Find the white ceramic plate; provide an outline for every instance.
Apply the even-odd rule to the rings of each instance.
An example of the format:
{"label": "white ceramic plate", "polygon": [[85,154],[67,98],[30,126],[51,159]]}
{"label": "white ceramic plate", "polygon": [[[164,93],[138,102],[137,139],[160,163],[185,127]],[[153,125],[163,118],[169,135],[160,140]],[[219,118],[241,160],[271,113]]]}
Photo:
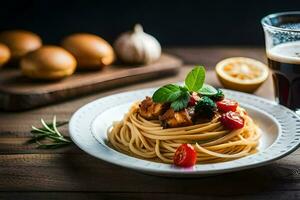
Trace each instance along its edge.
{"label": "white ceramic plate", "polygon": [[249,114],[259,126],[262,132],[262,136],[260,140],[259,152],[250,156],[244,157],[236,160],[213,164],[198,164],[191,168],[179,168],[169,164],[165,164],[148,161],[132,157],[118,152],[107,145],[107,130],[111,125],[113,121],[121,120],[133,102],[143,99],[146,95],[151,97],[156,88],[148,89],[122,93],[99,99],[88,104],[79,109],[72,117],[69,125],[70,135],[73,141],[84,151],[91,155],[108,162],[128,168],[151,174],[170,176],[200,176],[223,173],[261,166],[287,155],[296,149],[300,141],[300,118],[292,111],[271,101],[252,95],[228,90],[224,90],[226,97],[236,99],[242,106],[246,108]]}

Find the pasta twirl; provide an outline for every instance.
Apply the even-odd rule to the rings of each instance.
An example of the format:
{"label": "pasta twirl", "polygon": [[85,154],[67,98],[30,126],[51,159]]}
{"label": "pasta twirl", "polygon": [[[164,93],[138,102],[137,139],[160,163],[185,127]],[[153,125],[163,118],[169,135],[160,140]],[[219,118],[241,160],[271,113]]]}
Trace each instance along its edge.
{"label": "pasta twirl", "polygon": [[114,123],[112,127],[108,130],[108,138],[111,145],[118,151],[140,158],[154,160],[165,163],[173,163],[173,158],[176,150],[181,144],[186,143],[193,145],[197,153],[197,163],[212,163],[225,161],[240,158],[255,153],[258,145],[260,135],[259,130],[249,115],[245,115],[241,107],[237,107],[237,112],[241,113],[245,121],[244,127],[240,129],[230,130],[224,128],[219,119],[220,115],[217,115],[210,121],[206,123],[202,123],[189,126],[174,128],[163,128],[161,125],[159,120],[148,120],[142,117],[138,111],[138,103],[135,103],[121,121]]}

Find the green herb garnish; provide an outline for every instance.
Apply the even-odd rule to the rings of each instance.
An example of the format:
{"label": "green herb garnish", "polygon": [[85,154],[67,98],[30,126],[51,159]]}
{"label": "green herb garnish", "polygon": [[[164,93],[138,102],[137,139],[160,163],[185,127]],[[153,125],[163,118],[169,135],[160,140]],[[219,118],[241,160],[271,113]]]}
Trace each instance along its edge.
{"label": "green herb garnish", "polygon": [[198,113],[206,114],[205,115],[205,117],[212,118],[210,117],[214,116],[214,112],[215,112],[217,108],[215,102],[213,100],[206,96],[203,96],[196,105],[195,107],[195,111]]}
{"label": "green herb garnish", "polygon": [[200,94],[206,96],[211,96],[216,95],[218,91],[212,86],[207,84],[204,84],[200,90],[199,91]]}
{"label": "green herb garnish", "polygon": [[171,107],[175,110],[173,111],[178,111],[182,109],[187,107],[190,97],[189,93],[187,92],[183,93],[182,94],[178,99],[177,99],[171,103]]}
{"label": "green herb garnish", "polygon": [[152,97],[153,101],[157,103],[171,103],[171,108],[175,110],[173,111],[178,111],[182,109],[187,107],[190,98],[190,94],[193,92],[197,92],[203,96],[213,96],[217,94],[217,90],[213,87],[207,84],[204,84],[205,80],[205,68],[202,66],[195,66],[187,75],[185,79],[185,84],[184,86],[180,86],[173,84],[169,84],[162,87],[155,91]]}
{"label": "green herb garnish", "polygon": [[152,97],[154,102],[160,102],[158,103],[168,102],[172,102],[179,98],[182,94],[183,92],[180,86],[172,84],[168,84],[160,88],[154,93]]}
{"label": "green herb garnish", "polygon": [[70,144],[73,142],[68,138],[70,137],[64,136],[62,135],[57,128],[64,125],[68,123],[69,122],[57,122],[56,120],[56,116],[54,116],[53,119],[52,123],[46,123],[42,118],[41,121],[43,127],[41,128],[37,128],[34,126],[32,126],[31,134],[33,135],[33,138],[26,142],[29,143],[34,143],[39,144],[37,148],[46,149],[53,149],[65,146]]}
{"label": "green herb garnish", "polygon": [[204,83],[205,79],[205,68],[202,66],[196,66],[189,72],[185,79],[185,87],[191,92],[195,92],[201,89]]}
{"label": "green herb garnish", "polygon": [[225,96],[222,90],[221,89],[217,89],[217,94],[216,94],[211,97],[214,101],[220,101],[224,99],[225,97]]}

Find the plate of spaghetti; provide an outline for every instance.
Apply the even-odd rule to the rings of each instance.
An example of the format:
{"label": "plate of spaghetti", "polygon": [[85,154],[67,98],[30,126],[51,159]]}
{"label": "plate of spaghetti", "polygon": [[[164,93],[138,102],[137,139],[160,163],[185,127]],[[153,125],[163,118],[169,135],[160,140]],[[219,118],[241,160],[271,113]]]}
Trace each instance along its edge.
{"label": "plate of spaghetti", "polygon": [[152,88],[116,94],[99,99],[84,106],[74,113],[70,121],[69,129],[72,140],[83,150],[89,154],[108,162],[128,168],[151,174],[170,176],[202,176],[223,173],[261,166],[287,155],[292,152],[298,147],[300,139],[300,118],[291,110],[274,102],[249,94],[223,89],[217,89],[205,83],[205,68],[201,66],[196,66],[188,73],[184,82],[180,84],[168,84],[158,88]]}

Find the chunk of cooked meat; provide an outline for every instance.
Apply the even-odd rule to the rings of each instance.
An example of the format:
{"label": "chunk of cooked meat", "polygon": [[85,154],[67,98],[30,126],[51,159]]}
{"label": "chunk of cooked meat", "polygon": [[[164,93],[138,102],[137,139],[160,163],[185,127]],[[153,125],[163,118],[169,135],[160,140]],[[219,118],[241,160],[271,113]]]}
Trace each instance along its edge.
{"label": "chunk of cooked meat", "polygon": [[189,114],[188,110],[186,109],[176,112],[171,108],[170,108],[159,118],[162,122],[162,124],[165,128],[170,127],[174,128],[175,127],[179,127],[193,125],[193,123],[190,115]]}
{"label": "chunk of cooked meat", "polygon": [[161,115],[166,111],[168,107],[166,104],[158,103],[154,103],[150,97],[146,97],[146,99],[145,99],[140,103],[139,108],[140,106],[139,112],[141,116],[145,118],[150,120],[153,119],[158,119],[159,115]]}

